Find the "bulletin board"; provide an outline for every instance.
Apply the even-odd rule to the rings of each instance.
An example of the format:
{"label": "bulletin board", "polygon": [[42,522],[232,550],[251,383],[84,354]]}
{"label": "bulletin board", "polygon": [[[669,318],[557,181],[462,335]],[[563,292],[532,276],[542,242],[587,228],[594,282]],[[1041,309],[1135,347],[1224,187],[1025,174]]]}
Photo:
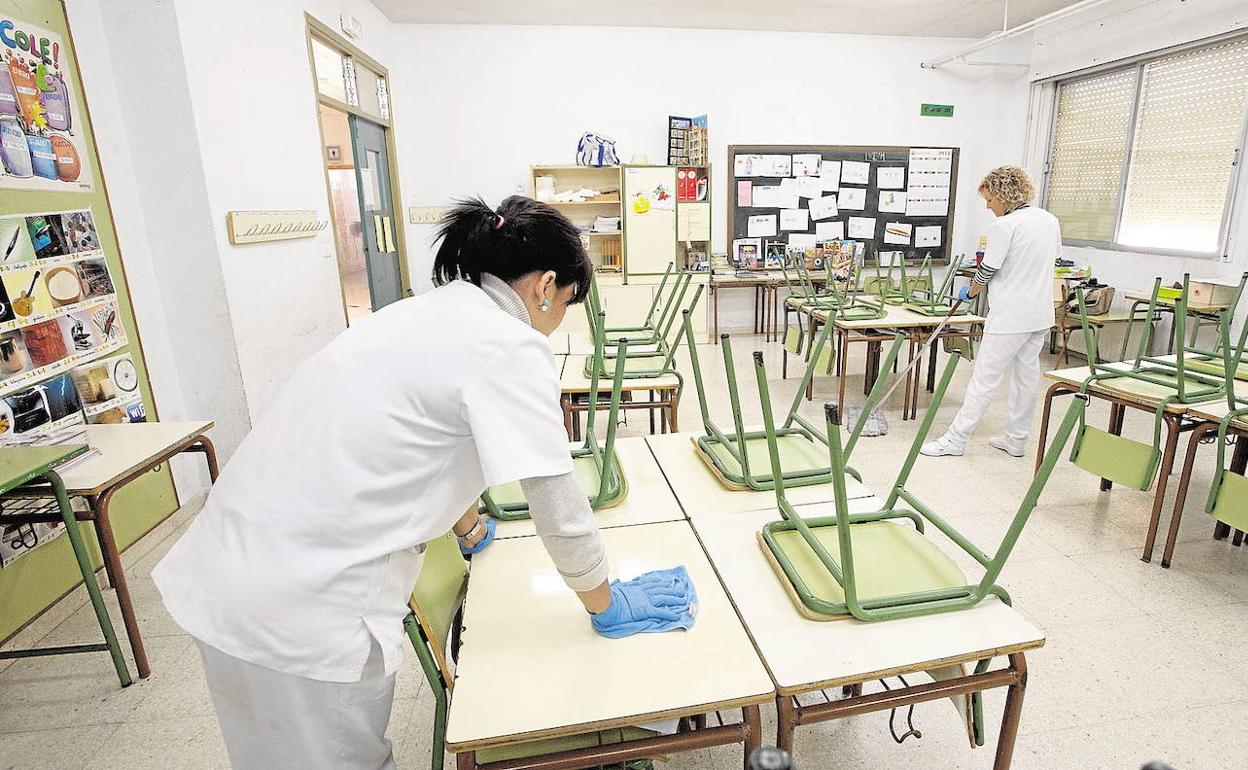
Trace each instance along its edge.
{"label": "bulletin board", "polygon": [[[60,0],[0,0],[0,88],[0,306],[0,445],[72,429],[76,423],[140,422],[155,416],[152,396],[83,84],[64,7]],[[25,529],[0,528],[0,642],[82,580],[61,525],[23,525]],[[167,466],[132,482],[112,499],[110,521],[119,546],[125,549],[178,506]],[[83,538],[92,545],[95,533],[86,525]]]}
{"label": "bulletin board", "polygon": [[865,242],[869,261],[881,252],[901,252],[907,261],[920,261],[929,256],[935,262],[945,261],[951,256],[959,147],[936,147],[787,145],[729,145],[727,167],[731,173],[728,191],[728,240],[730,258],[735,251],[734,242],[758,238],[760,255],[767,244],[782,241],[792,249],[836,238]]}

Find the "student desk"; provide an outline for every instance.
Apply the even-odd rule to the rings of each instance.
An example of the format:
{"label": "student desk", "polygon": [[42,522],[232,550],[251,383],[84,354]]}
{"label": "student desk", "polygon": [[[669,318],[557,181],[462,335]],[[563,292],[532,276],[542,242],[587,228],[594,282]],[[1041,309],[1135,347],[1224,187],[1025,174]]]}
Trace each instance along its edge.
{"label": "student desk", "polygon": [[115,590],[140,678],[150,676],[150,668],[123,568],[120,550],[113,535],[109,506],[114,493],[178,454],[186,452],[203,453],[207,462],[210,479],[215,482],[219,471],[215,449],[205,433],[215,425],[210,421],[87,425],[88,444],[102,452],[99,456],[65,473],[63,480],[71,496],[83,496],[90,510],[77,513],[78,518],[92,521],[98,538],[107,576]]}
{"label": "student desk", "polygon": [[[1027,675],[1025,652],[1043,646],[1045,635],[1008,606],[991,597],[971,610],[892,621],[866,623],[851,619],[823,622],[806,619],[798,612],[762,553],[756,534],[779,515],[775,509],[727,513],[693,518],[693,525],[777,686],[778,745],[791,753],[797,726],[853,716],[998,687],[1009,687],[994,766],[998,770],[1009,767],[1020,718]],[[807,706],[798,703],[797,696],[957,664],[971,664],[997,656],[1008,656],[1008,667],[980,674],[970,674]],[[818,766],[836,766],[833,760]]]}
{"label": "student desk", "polygon": [[780,270],[761,270],[752,272],[711,275],[709,281],[709,289],[712,308],[712,342],[717,345],[720,340],[718,310],[719,294],[721,290],[750,288],[754,290],[754,334],[764,333],[766,341],[772,341],[776,335],[777,321],[776,321],[779,287],[787,285],[787,281]]}
{"label": "student desk", "polygon": [[[625,499],[616,505],[597,509],[593,517],[600,528],[607,528],[684,520],[685,516],[672,493],[644,437],[616,438],[615,451],[627,489]],[[496,526],[496,538],[504,539],[536,535],[534,523],[528,519],[516,521],[497,521]]]}
{"label": "student desk", "polygon": [[[86,451],[86,445],[7,447],[0,450],[0,495],[5,495],[27,484],[43,482],[40,498],[50,491],[55,499],[55,513],[51,518],[63,524],[105,642],[101,644],[82,644],[21,650],[0,651],[0,659],[101,651],[109,652],[122,687],[129,686],[132,682],[101,593],[63,481],[55,469],[57,465]],[[19,501],[17,513],[8,513],[0,518],[0,524],[31,523],[49,520],[45,512],[33,509],[45,507],[38,503],[24,507]]]}
{"label": "student desk", "polygon": [[[722,513],[776,508],[775,492],[770,491],[736,491],[725,488],[698,455],[694,440],[704,434],[691,432],[644,437],[685,514],[691,517],[707,512]],[[805,486],[785,486],[786,497],[795,505],[828,502],[834,495],[831,483]],[[873,493],[859,481],[847,476],[847,494],[850,499],[870,497]]]}
{"label": "student desk", "polygon": [[[654,410],[659,409],[659,427],[662,432],[677,431],[678,418],[677,413],[682,381],[679,375],[674,372],[656,377],[626,378],[622,383],[621,410],[647,410],[650,414],[650,431],[655,431]],[[561,377],[561,406],[570,439],[574,441],[580,438],[580,413],[590,410],[591,379],[585,373],[587,355],[571,354],[566,358]],[[613,383],[610,377],[599,377],[598,406],[604,413],[609,407]],[[634,400],[633,395],[648,392],[648,400]],[[597,431],[600,439],[605,435],[605,424]]]}
{"label": "student desk", "polygon": [[566,588],[536,537],[500,541],[474,557],[464,607],[463,628],[446,736],[447,748],[456,753],[460,770],[477,768],[475,751],[546,738],[567,736],[679,717],[696,717],[723,709],[742,708],[743,722],[569,752],[551,763],[507,765],[527,768],[580,768],[720,745],[743,744],[746,757],[761,741],[759,706],[775,697],[772,683],[687,521],[606,529],[601,533],[616,577],[628,579],[650,570],[685,565],[699,594],[699,611],[694,629],[613,640],[597,636],[574,594]]}
{"label": "student desk", "polygon": [[[1188,444],[1186,456],[1178,482],[1175,502],[1161,563],[1163,567],[1170,567],[1189,487],[1196,454],[1202,439],[1218,432],[1220,424],[1230,410],[1225,400],[1192,405],[1187,415],[1195,424]],[[1228,433],[1237,436],[1229,467],[1231,471],[1242,475],[1248,467],[1248,419],[1241,418],[1232,422],[1228,428]],[[1217,520],[1214,532],[1215,539],[1225,539],[1230,533],[1230,527]],[[1233,544],[1240,547],[1244,538],[1244,532],[1236,530],[1233,537]]]}
{"label": "student desk", "polygon": [[[1137,409],[1152,418],[1164,398],[1174,392],[1166,387],[1124,378],[1120,380],[1096,381],[1088,388],[1087,395],[1110,404],[1109,433],[1121,435],[1126,409]],[[1146,562],[1151,561],[1162,510],[1175,457],[1180,434],[1194,429],[1199,424],[1188,418],[1194,404],[1173,403],[1167,406],[1162,417],[1166,429],[1162,456],[1155,488],[1150,520],[1141,559]],[[1044,376],[1055,382],[1047,390],[1044,399],[1038,441],[1036,465],[1037,471],[1044,456],[1053,400],[1059,395],[1079,393],[1084,380],[1092,374],[1088,367],[1074,367],[1045,372]],[[1104,365],[1112,369],[1130,370],[1132,364],[1125,362]],[[1100,490],[1106,491],[1112,488],[1112,482],[1101,479]],[[1248,383],[1237,383],[1237,392],[1244,391],[1248,396]]]}
{"label": "student desk", "polygon": [[[890,344],[898,333],[904,334],[908,341],[907,362],[914,361],[931,332],[942,322],[944,316],[929,316],[898,306],[885,304],[886,314],[883,318],[863,320],[834,320],[838,342],[838,402],[844,408],[848,371],[847,362],[850,342],[860,342],[877,347]],[[968,313],[951,317],[940,338],[971,338],[977,335],[986,318]],[[920,361],[909,373],[906,380],[903,407],[903,420],[917,417],[922,365]],[[815,340],[818,326],[828,322],[829,310],[817,309],[808,313],[810,319],[809,340]],[[931,391],[935,386],[937,351],[934,343],[929,349],[927,389]],[[863,392],[867,393],[879,373],[872,365],[878,366],[878,356],[868,356],[868,369]],[[813,381],[806,392],[809,399],[813,389]]]}

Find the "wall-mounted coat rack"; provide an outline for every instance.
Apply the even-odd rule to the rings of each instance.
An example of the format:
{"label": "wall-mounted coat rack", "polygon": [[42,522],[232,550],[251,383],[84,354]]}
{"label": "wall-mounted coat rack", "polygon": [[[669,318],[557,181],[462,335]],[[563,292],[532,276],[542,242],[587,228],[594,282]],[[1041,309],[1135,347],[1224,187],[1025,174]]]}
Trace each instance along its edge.
{"label": "wall-mounted coat rack", "polygon": [[309,237],[314,236],[328,225],[328,221],[319,219],[314,210],[297,211],[231,211],[227,213],[227,223],[230,242],[235,245]]}

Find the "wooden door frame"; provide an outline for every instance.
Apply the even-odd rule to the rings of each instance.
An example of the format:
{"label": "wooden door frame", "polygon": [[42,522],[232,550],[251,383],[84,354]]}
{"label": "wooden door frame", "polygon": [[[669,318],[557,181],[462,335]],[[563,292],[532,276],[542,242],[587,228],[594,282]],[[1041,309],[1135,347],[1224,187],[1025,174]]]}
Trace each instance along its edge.
{"label": "wooden door frame", "polygon": [[[318,129],[319,162],[323,172],[326,196],[330,214],[329,219],[334,232],[336,257],[339,232],[333,215],[334,207],[332,188],[323,149],[324,128],[320,112],[323,105],[379,125],[384,129],[386,149],[389,157],[389,173],[395,234],[398,248],[400,294],[404,297],[412,295],[407,254],[407,245],[401,205],[402,198],[399,183],[398,164],[393,122],[393,93],[390,87],[392,81],[385,67],[313,16],[305,12],[305,34],[308,59],[313,81],[314,106]],[[386,80],[389,101],[392,106],[390,119],[371,115],[342,101],[320,94],[313,49],[313,37],[320,42],[350,56]],[[340,272],[340,289],[344,325],[349,323],[345,294],[343,290]]]}

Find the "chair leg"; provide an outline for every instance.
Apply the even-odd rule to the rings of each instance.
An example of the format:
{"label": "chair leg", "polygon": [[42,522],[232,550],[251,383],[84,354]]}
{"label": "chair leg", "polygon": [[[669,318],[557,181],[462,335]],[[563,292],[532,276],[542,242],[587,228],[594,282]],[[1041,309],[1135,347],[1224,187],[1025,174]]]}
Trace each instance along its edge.
{"label": "chair leg", "polygon": [[1161,562],[1162,568],[1170,568],[1172,557],[1191,479],[1195,459],[1201,439],[1210,432],[1217,430],[1217,425],[1210,423],[1205,423],[1193,430],[1188,446],[1187,453],[1178,483],[1177,493]]}
{"label": "chair leg", "polygon": [[1141,560],[1150,563],[1160,521],[1161,511],[1164,504],[1169,478],[1168,470],[1173,466],[1174,459],[1181,427],[1181,418],[1169,415],[1165,415],[1164,419],[1167,428],[1167,432],[1164,451],[1158,475],[1155,494],[1149,526],[1145,541],[1145,546]]}

